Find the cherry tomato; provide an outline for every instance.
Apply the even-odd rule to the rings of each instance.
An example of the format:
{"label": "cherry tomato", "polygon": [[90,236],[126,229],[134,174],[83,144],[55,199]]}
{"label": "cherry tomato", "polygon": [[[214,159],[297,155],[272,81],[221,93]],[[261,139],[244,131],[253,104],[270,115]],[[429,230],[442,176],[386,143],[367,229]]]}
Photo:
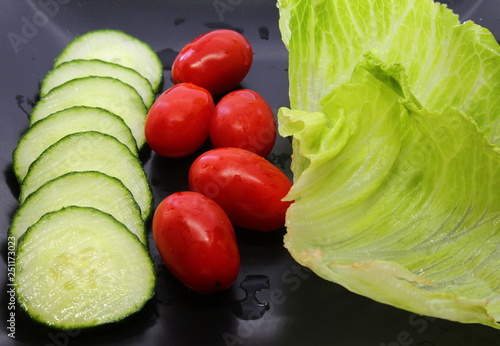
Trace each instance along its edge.
{"label": "cherry tomato", "polygon": [[185,46],[181,50],[174,61],[172,67],[172,79],[173,83],[188,82],[198,85],[207,89],[213,94],[219,94],[230,90],[238,85],[244,78],[250,69],[253,59],[253,51],[251,46],[244,36],[234,30],[220,29],[208,32],[196,38]]}
{"label": "cherry tomato", "polygon": [[276,138],[276,125],[273,113],[267,102],[257,93],[251,90],[243,89],[231,92],[224,96],[216,105],[212,118],[210,128],[210,135],[211,142],[214,147],[236,147],[248,150],[264,157],[269,155],[273,148]]}
{"label": "cherry tomato", "polygon": [[183,157],[193,153],[207,140],[209,134],[210,120],[215,106],[212,96],[206,89],[189,83],[182,83],[173,86],[160,95],[151,107],[146,118],[145,129],[146,140],[151,149],[161,156],[170,157]]}
{"label": "cherry tomato", "polygon": [[193,163],[190,168],[188,178],[190,190],[201,193],[212,199],[222,207],[234,225],[253,230],[264,231],[276,230],[284,225],[286,211],[291,202],[282,200],[291,188],[291,182],[283,172],[264,158],[252,152],[238,148],[216,148],[201,154]]}
{"label": "cherry tomato", "polygon": [[152,229],[156,246],[165,265],[184,285],[196,292],[203,294],[207,294],[226,289],[232,285],[237,277],[240,266],[240,257],[233,226],[224,211],[212,200],[198,193],[187,191],[172,193],[162,201],[157,208],[153,217]]}

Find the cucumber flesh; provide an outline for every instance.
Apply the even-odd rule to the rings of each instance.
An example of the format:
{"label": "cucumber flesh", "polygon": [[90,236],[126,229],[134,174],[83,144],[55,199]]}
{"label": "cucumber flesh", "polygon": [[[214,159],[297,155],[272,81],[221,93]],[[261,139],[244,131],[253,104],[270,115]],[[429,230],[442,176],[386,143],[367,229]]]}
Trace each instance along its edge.
{"label": "cucumber flesh", "polygon": [[19,200],[20,204],[24,203],[27,197],[45,183],[66,173],[77,171],[98,171],[118,179],[130,190],[140,208],[143,221],[149,217],[152,206],[152,192],[141,164],[138,158],[130,152],[128,148],[114,137],[94,131],[89,131],[71,134],[63,138],[45,150],[31,165],[25,178],[22,183]]}
{"label": "cucumber flesh", "polygon": [[61,209],[68,206],[76,206],[93,207],[111,215],[126,226],[132,233],[136,235],[143,244],[147,245],[147,240],[144,222],[139,207],[130,191],[117,179],[96,171],[89,171],[85,172],[70,172],[46,183],[29,196],[14,214],[9,231],[9,236],[18,239],[25,233],[27,229],[38,221],[44,214]]}
{"label": "cucumber flesh", "polygon": [[118,79],[134,88],[140,95],[145,105],[149,108],[154,100],[154,93],[148,80],[144,77],[134,70],[114,63],[94,59],[92,60],[74,60],[63,63],[54,68],[46,75],[41,84],[40,93],[41,97],[45,96],[51,90],[60,85],[73,79],[81,78],[91,76],[95,76],[110,77]]}
{"label": "cucumber flesh", "polygon": [[143,146],[145,142],[144,127],[147,114],[147,109],[137,91],[129,85],[115,78],[107,77],[90,76],[71,80],[55,88],[44,97],[38,101],[30,115],[30,127],[36,122],[56,112],[77,106],[83,106],[103,108],[121,117],[130,129],[134,137],[136,144],[139,149]]}
{"label": "cucumber flesh", "polygon": [[136,155],[138,155],[138,150],[136,146],[135,140],[129,128],[120,117],[101,108],[78,106],[61,111],[48,116],[33,124],[20,139],[16,148],[13,153],[13,170],[19,182],[23,180],[31,164],[45,149],[67,135],[78,132],[92,131],[96,131],[111,135],[123,143]]}
{"label": "cucumber flesh", "polygon": [[18,246],[16,262],[16,293],[20,306],[34,319],[43,324],[62,329],[72,329],[92,327],[120,320],[140,310],[154,294],[155,276],[153,263],[146,247],[121,223],[108,214],[92,208],[74,206],[46,214],[24,234]]}
{"label": "cucumber flesh", "polygon": [[163,76],[163,69],[162,64],[158,56],[152,48],[144,42],[119,30],[95,30],[77,37],[69,43],[55,60],[55,67],[64,62],[79,59],[97,59],[111,62],[131,68],[135,70],[147,79],[150,83],[154,92],[158,92],[160,88]]}

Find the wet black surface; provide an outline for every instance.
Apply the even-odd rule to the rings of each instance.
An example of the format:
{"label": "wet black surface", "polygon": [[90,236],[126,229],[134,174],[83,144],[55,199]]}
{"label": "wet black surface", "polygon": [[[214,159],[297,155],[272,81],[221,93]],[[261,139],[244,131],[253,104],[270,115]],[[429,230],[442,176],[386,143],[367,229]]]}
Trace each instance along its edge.
{"label": "wet black surface", "polygon": [[[340,286],[323,280],[296,263],[282,246],[283,230],[263,234],[237,229],[242,261],[241,272],[234,286],[230,290],[209,296],[201,296],[190,292],[175,279],[162,264],[151,238],[151,252],[156,263],[158,280],[155,298],[139,313],[118,324],[89,331],[55,331],[36,324],[26,317],[19,308],[9,311],[10,291],[6,283],[8,258],[6,234],[19,190],[11,168],[11,154],[28,124],[28,115],[37,97],[39,82],[52,66],[53,59],[71,39],[90,30],[107,28],[120,29],[149,43],[160,56],[165,66],[163,91],[170,86],[170,65],[183,45],[204,32],[218,28],[230,28],[243,33],[251,43],[255,51],[254,66],[240,86],[258,91],[276,112],[279,106],[288,106],[287,57],[278,28],[278,12],[274,1],[254,0],[174,1],[146,0],[137,1],[77,0],[43,0],[39,1],[1,0],[0,5],[0,88],[1,92],[0,161],[3,177],[0,181],[1,247],[0,276],[2,280],[0,296],[0,345],[335,345],[499,345],[500,332],[481,325],[466,325],[420,316],[384,305],[351,293]],[[145,150],[141,156],[153,189],[156,204],[172,192],[187,189],[187,169],[199,152],[187,158],[176,160],[161,158]],[[495,0],[475,1],[464,0],[446,2],[466,19],[472,19],[491,30],[500,38],[499,2]],[[269,159],[288,174],[291,150],[289,140],[279,139]],[[8,337],[10,312],[15,312],[15,339]]]}

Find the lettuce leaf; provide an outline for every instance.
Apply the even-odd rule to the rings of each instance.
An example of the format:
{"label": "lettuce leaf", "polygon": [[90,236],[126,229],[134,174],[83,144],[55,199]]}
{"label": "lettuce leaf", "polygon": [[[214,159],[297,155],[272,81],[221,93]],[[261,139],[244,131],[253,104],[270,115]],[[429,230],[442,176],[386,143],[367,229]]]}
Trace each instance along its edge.
{"label": "lettuce leaf", "polygon": [[479,323],[500,328],[500,208],[500,157],[499,142],[500,106],[498,98],[500,83],[500,50],[493,36],[485,29],[470,22],[459,25],[457,16],[443,6],[426,0],[358,1],[280,1],[280,30],[289,51],[290,109],[281,108],[278,115],[280,134],[293,137],[292,169],[295,182],[287,198],[294,201],[287,213],[285,245],[295,259],[324,278],[372,299],[417,313],[465,323]]}
{"label": "lettuce leaf", "polygon": [[292,109],[312,112],[318,110],[320,100],[336,86],[341,84],[350,78],[353,68],[366,52],[372,52],[387,64],[400,63],[406,68],[411,89],[424,106],[434,109],[442,109],[450,105],[455,106],[474,119],[490,143],[500,146],[500,98],[494,96],[500,94],[500,48],[493,35],[486,29],[470,21],[460,24],[459,17],[445,6],[429,0],[363,0],[359,1],[341,0],[278,0],[280,15],[280,28],[284,42],[289,50],[290,105]]}

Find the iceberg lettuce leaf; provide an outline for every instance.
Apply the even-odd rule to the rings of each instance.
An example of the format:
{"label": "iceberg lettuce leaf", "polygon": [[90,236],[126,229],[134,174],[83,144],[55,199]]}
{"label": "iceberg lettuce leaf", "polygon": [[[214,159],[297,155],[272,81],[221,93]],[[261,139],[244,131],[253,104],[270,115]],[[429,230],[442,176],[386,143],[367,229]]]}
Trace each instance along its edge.
{"label": "iceberg lettuce leaf", "polygon": [[406,69],[411,90],[425,107],[436,110],[454,105],[475,120],[489,142],[500,146],[500,97],[491,95],[500,95],[500,47],[492,34],[486,29],[470,21],[460,24],[458,16],[445,6],[429,0],[362,0],[358,1],[342,0],[279,0],[280,24],[283,40],[289,51],[290,108],[312,112],[318,110],[319,101],[335,87],[349,80],[354,67],[366,52],[372,52],[387,64],[399,63]]}
{"label": "iceberg lettuce leaf", "polygon": [[358,1],[284,1],[279,1],[282,37],[289,50],[290,109],[281,108],[278,115],[280,134],[293,137],[292,170],[295,182],[287,198],[294,201],[287,213],[285,245],[295,259],[322,277],[375,300],[417,313],[465,323],[479,323],[500,328],[500,186],[499,118],[500,51],[494,37],[486,30],[470,22],[459,25],[457,17],[445,7],[426,0]]}
{"label": "iceberg lettuce leaf", "polygon": [[[500,214],[500,152],[483,137],[473,121],[457,108],[449,107],[442,111],[429,111],[418,106],[399,86],[387,81],[395,78],[389,73],[383,78],[384,70],[366,61],[356,66],[351,80],[336,88],[323,99],[322,112],[310,113],[282,109],[279,116],[294,124],[287,127],[295,138],[300,138],[297,149],[311,162],[294,184],[287,198],[294,201],[287,213],[285,245],[296,260],[326,279],[342,284],[348,289],[376,300],[418,313],[466,323],[481,323],[500,328]],[[401,73],[400,66],[393,66]]]}

